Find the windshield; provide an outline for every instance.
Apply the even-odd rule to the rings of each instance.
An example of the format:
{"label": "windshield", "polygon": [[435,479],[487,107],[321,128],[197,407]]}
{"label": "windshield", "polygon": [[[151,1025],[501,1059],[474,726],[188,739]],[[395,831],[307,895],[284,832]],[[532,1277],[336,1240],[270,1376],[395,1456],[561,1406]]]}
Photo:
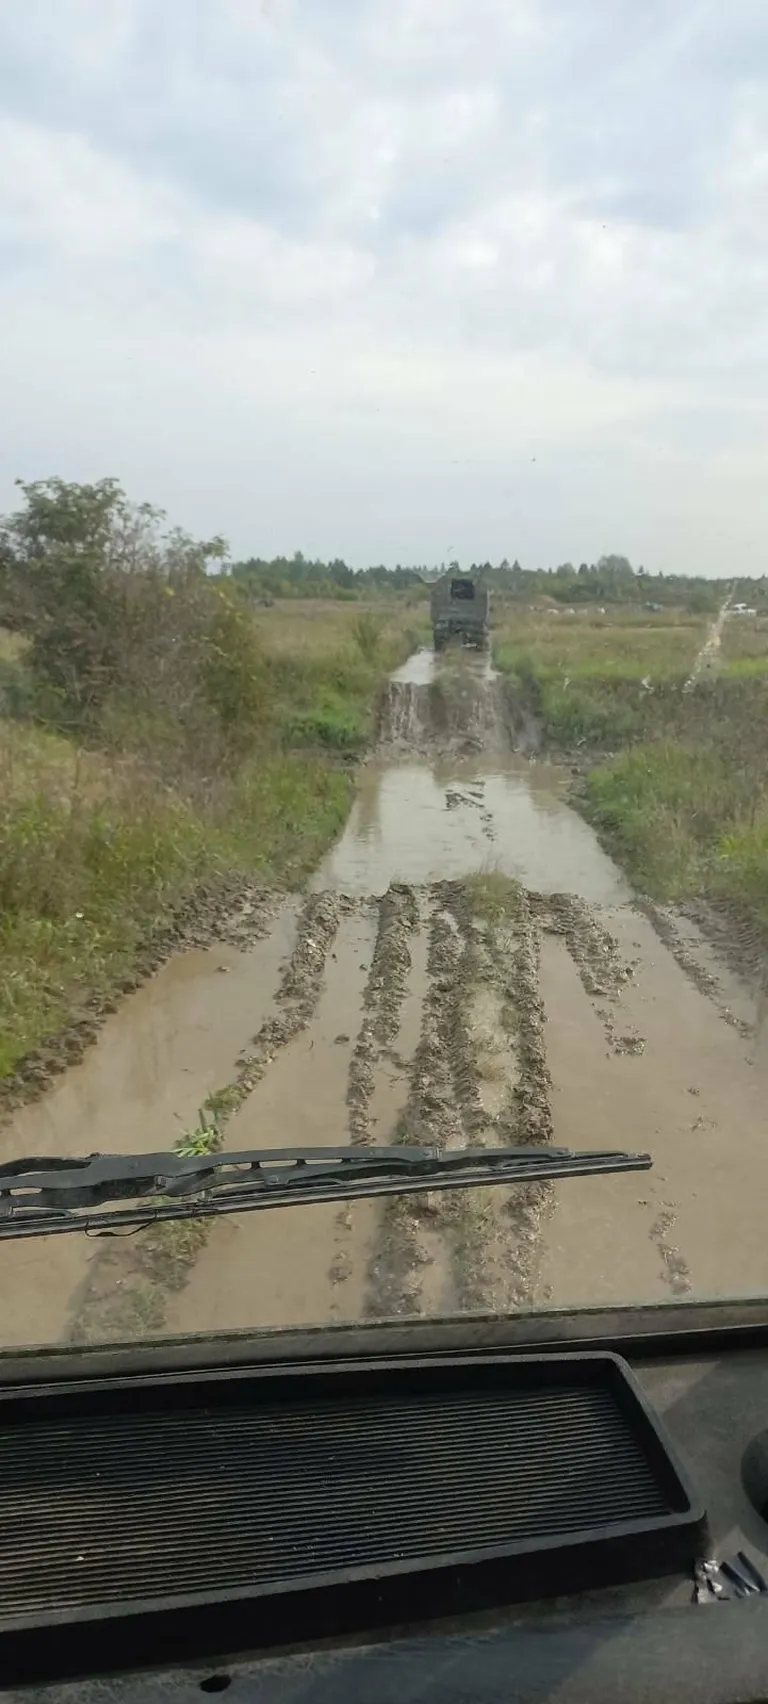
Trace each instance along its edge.
{"label": "windshield", "polygon": [[336,1147],[649,1152],[653,1167],[350,1199],[156,1223],[121,1238],[47,1237],[0,1243],[0,1346],[142,1341],[178,1334],[760,1295],[768,1293],[766,1092],[768,955],[768,584],[765,568],[765,16],[760,5],[631,5],[628,0],[359,0],[261,0],[40,4],[3,14],[3,398],[0,551],[0,1160]]}

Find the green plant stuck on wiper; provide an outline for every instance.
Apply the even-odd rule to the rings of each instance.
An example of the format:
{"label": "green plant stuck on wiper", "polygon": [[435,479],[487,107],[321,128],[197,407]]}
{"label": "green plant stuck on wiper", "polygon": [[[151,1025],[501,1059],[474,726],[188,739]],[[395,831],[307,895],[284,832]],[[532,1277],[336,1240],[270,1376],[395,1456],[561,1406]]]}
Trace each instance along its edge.
{"label": "green plant stuck on wiper", "polygon": [[433,1147],[399,1146],[368,1149],[357,1147],[271,1149],[226,1153],[163,1152],[140,1155],[95,1154],[81,1158],[22,1158],[0,1166],[0,1239],[80,1230],[105,1233],[135,1229],[163,1220],[189,1219],[289,1205],[495,1184],[505,1184],[649,1169],[652,1163],[649,1154],[533,1147],[441,1151]]}

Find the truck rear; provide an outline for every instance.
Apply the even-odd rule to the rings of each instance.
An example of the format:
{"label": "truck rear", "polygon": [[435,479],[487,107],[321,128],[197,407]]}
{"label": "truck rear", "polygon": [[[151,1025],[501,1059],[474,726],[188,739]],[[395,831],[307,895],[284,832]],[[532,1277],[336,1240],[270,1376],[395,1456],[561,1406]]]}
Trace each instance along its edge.
{"label": "truck rear", "polygon": [[488,643],[490,626],[490,600],[488,590],[471,576],[452,573],[445,576],[432,587],[431,604],[434,650],[439,651],[452,640],[479,649],[485,648]]}

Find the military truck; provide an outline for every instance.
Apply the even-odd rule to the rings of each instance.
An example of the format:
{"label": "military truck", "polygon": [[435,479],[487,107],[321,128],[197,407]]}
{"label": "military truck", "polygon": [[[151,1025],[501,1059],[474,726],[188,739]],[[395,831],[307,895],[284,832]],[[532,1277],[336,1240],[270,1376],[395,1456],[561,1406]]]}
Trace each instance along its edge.
{"label": "military truck", "polygon": [[480,649],[488,644],[490,624],[490,598],[488,590],[481,585],[476,577],[450,572],[433,584],[431,591],[431,610],[434,648],[437,652],[452,640]]}

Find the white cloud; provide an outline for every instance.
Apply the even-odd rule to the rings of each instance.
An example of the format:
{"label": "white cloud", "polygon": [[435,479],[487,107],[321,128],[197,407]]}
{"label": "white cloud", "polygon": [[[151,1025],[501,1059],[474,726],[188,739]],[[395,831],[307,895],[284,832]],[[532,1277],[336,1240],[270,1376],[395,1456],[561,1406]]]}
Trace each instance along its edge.
{"label": "white cloud", "polygon": [[132,171],[102,153],[77,133],[53,133],[38,126],[0,117],[0,156],[4,167],[0,191],[0,237],[6,246],[6,259],[12,262],[14,246],[35,248],[43,261],[55,259],[66,266],[85,256],[92,260],[100,255],[115,262],[156,241],[176,238],[172,195],[143,184]]}
{"label": "white cloud", "polygon": [[461,555],[547,561],[621,548],[645,563],[723,571],[736,549],[762,570],[768,503],[764,450],[768,347],[768,128],[764,118],[768,31],[760,0],[735,0],[727,15],[700,0],[639,9],[621,0],[417,0],[234,0],[212,9],[205,0],[83,0],[62,10],[50,0],[32,0],[0,21],[0,311],[2,315],[0,481],[9,502],[13,476],[119,474],[133,494],[165,503],[184,524],[229,532],[236,550],[324,550],[356,561],[440,558],[448,531]]}

